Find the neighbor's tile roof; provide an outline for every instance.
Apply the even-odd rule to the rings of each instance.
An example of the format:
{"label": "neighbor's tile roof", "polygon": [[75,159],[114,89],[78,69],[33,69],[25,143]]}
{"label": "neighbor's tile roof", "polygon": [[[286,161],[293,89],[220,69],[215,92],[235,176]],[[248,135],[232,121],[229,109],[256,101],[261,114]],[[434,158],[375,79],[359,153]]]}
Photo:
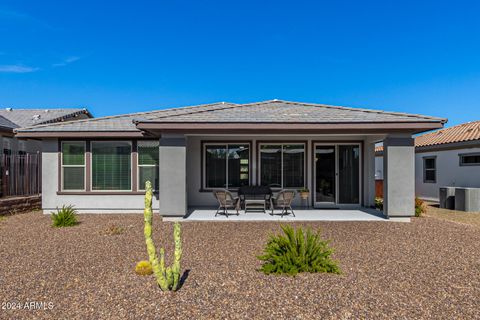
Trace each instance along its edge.
{"label": "neighbor's tile roof", "polygon": [[419,115],[355,108],[334,106],[319,104],[303,103],[275,100],[246,104],[218,103],[196,106],[161,110],[90,119],[18,129],[17,132],[56,132],[61,131],[65,132],[130,131],[139,131],[134,122],[162,122],[197,123],[201,122],[214,123],[236,122],[241,123],[354,123],[362,122],[367,123],[423,122],[445,122],[445,119]]}
{"label": "neighbor's tile roof", "polygon": [[4,109],[0,109],[0,115],[7,119],[11,122],[17,125],[17,127],[28,127],[43,124],[51,123],[61,121],[64,119],[68,119],[77,115],[84,114],[90,115],[86,109],[77,108],[51,109],[23,109],[8,108]]}
{"label": "neighbor's tile roof", "polygon": [[415,142],[415,147],[423,147],[444,144],[463,142],[476,140],[480,140],[480,121],[475,121],[462,124],[448,128],[429,133],[416,137]]}
{"label": "neighbor's tile roof", "polygon": [[[416,137],[415,140],[415,147],[424,147],[448,144],[453,143],[465,142],[469,141],[480,140],[480,120],[478,121],[469,122],[451,127],[424,134]],[[375,152],[379,153],[383,152],[383,146],[375,146]]]}

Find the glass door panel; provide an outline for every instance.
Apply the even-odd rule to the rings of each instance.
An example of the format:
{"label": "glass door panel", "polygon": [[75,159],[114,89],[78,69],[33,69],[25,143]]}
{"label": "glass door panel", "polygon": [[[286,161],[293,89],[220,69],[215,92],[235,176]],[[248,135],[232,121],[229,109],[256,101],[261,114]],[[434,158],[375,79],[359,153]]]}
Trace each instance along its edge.
{"label": "glass door panel", "polygon": [[343,204],[358,204],[360,195],[360,174],[359,170],[360,158],[360,150],[359,145],[339,145],[338,148],[338,203]]}
{"label": "glass door panel", "polygon": [[335,174],[336,170],[335,165],[335,146],[315,146],[315,203],[336,203],[336,183]]}

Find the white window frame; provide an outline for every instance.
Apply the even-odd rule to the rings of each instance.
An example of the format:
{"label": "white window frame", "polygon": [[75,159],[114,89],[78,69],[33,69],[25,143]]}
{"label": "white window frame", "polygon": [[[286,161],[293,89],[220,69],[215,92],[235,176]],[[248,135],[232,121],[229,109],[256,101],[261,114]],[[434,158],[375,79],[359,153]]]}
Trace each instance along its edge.
{"label": "white window frame", "polygon": [[[244,145],[248,146],[249,150],[249,154],[248,159],[249,160],[248,167],[249,169],[248,174],[248,178],[249,186],[251,183],[251,172],[252,165],[251,167],[252,155],[252,144],[249,142],[243,142],[228,141],[224,142],[204,142],[203,144],[202,157],[203,161],[202,168],[202,177],[203,183],[202,187],[204,190],[208,190],[221,189],[221,187],[207,187],[206,174],[206,150],[207,146],[217,146],[222,145],[227,147],[227,151],[229,149],[229,145]],[[226,168],[225,175],[226,173],[225,189],[237,189],[237,187],[228,188],[228,153],[225,160],[226,162]]]}
{"label": "white window frame", "polygon": [[[68,140],[66,141],[61,141],[60,159],[61,169],[61,191],[69,192],[86,191],[87,181],[86,170],[87,158],[86,160],[87,147],[87,143],[86,141],[78,140]],[[82,143],[84,146],[84,164],[82,165],[64,165],[63,162],[63,149],[64,143]],[[74,167],[76,168],[83,167],[84,173],[84,188],[82,189],[71,189],[65,190],[64,187],[64,179],[65,175],[64,170],[65,167]]]}
{"label": "white window frame", "polygon": [[[137,191],[146,191],[144,188],[144,186],[140,186],[140,168],[143,167],[159,167],[160,163],[157,164],[159,165],[143,165],[139,164],[139,145],[143,142],[153,142],[153,141],[157,142],[158,145],[157,152],[159,152],[159,141],[157,140],[137,140],[137,164],[136,162],[137,168]],[[153,191],[157,191],[154,183],[152,183],[152,185]]]}
{"label": "white window frame", "polygon": [[[259,157],[258,165],[259,175],[258,173],[259,185],[262,185],[261,176],[262,178],[261,171],[261,165],[262,161],[261,155],[262,151],[262,146],[269,145],[274,145],[282,147],[281,148],[281,188],[270,188],[273,190],[279,190],[284,189],[295,190],[304,188],[306,187],[307,167],[306,169],[307,145],[305,142],[300,142],[292,141],[290,142],[265,142],[259,143],[258,152],[258,159]],[[303,185],[301,186],[284,188],[284,184],[283,159],[283,145],[304,145],[304,157],[303,162],[304,160],[303,177]]]}
{"label": "white window frame", "polygon": [[[133,191],[133,171],[134,171],[132,158],[133,156],[133,144],[131,140],[93,140],[95,141],[90,141],[90,191],[96,193],[100,193],[129,192]],[[119,142],[125,142],[129,143],[130,147],[130,159],[131,169],[130,167],[131,173],[130,171],[131,178],[130,189],[126,190],[94,190],[93,187],[93,144],[96,142],[108,142],[112,143]]]}

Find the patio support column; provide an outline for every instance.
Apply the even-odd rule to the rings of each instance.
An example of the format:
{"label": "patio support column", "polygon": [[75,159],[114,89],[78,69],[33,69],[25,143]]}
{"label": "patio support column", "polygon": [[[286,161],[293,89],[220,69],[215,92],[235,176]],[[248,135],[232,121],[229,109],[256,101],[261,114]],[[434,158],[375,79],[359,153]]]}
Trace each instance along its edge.
{"label": "patio support column", "polygon": [[375,205],[375,142],[378,140],[374,137],[364,139],[364,150],[363,179],[364,183],[363,188],[363,206],[367,207],[371,207]]}
{"label": "patio support column", "polygon": [[384,214],[390,218],[408,218],[414,215],[415,181],[415,166],[414,139],[410,137],[388,137],[383,141],[384,151]]}
{"label": "patio support column", "polygon": [[162,216],[184,216],[187,212],[186,174],[186,138],[184,135],[162,134],[159,145],[159,211]]}

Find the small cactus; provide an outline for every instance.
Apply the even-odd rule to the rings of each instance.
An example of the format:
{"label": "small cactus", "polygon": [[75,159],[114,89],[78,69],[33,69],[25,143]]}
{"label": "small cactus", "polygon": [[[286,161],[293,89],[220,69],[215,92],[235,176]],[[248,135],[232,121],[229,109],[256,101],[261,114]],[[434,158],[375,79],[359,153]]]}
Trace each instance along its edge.
{"label": "small cactus", "polygon": [[178,289],[180,281],[181,257],[182,253],[181,232],[181,226],[177,221],[174,225],[174,238],[175,244],[174,261],[172,266],[165,267],[165,252],[164,248],[160,248],[160,257],[159,259],[156,253],[156,249],[152,239],[152,219],[153,215],[152,204],[152,198],[153,194],[151,182],[147,180],[146,187],[144,217],[144,232],[149,261],[151,265],[159,287],[164,291],[175,291]]}
{"label": "small cactus", "polygon": [[138,262],[135,268],[135,272],[139,275],[145,276],[146,275],[151,275],[153,272],[152,267],[149,261],[141,261],[139,262]]}

